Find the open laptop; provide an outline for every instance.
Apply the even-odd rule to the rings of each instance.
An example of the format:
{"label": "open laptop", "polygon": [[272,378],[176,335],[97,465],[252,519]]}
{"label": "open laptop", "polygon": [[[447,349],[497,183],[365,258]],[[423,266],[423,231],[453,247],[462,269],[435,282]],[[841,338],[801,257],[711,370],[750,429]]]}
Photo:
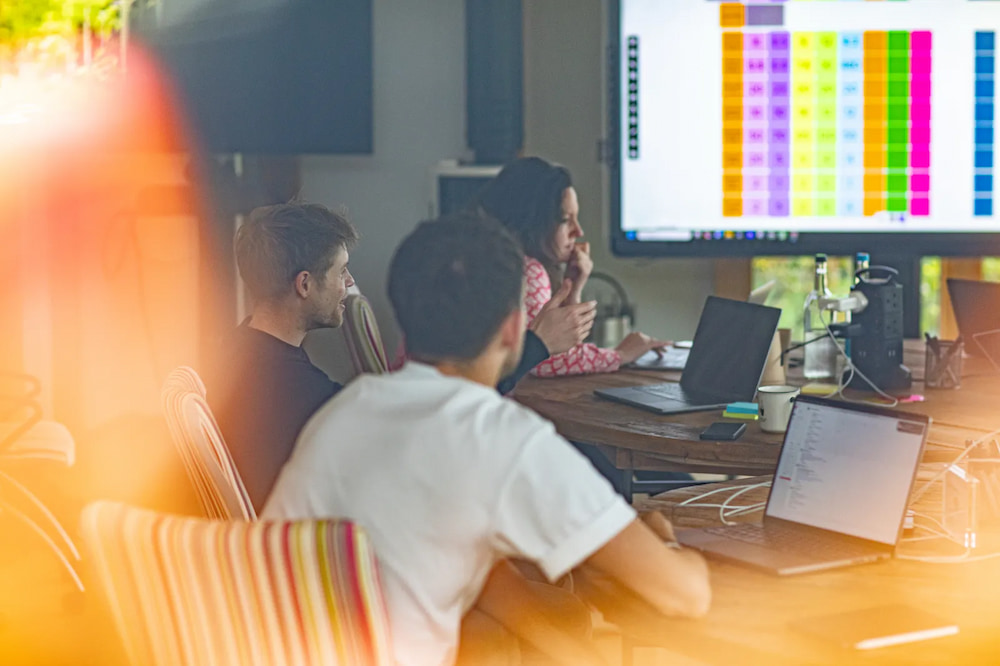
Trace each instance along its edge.
{"label": "open laptop", "polygon": [[[678,342],[661,350],[656,350],[648,352],[632,363],[630,367],[642,369],[649,369],[681,371],[685,369],[691,346],[691,342],[683,343]],[[777,284],[777,280],[771,280],[750,291],[747,302],[759,305],[764,305],[767,299]]]}
{"label": "open laptop", "polygon": [[671,383],[595,390],[598,396],[662,414],[668,414],[712,410],[735,401],[749,401],[753,399],[765,365],[771,343],[781,313],[780,309],[738,301],[709,296],[703,309],[680,383]]}
{"label": "open laptop", "polygon": [[929,417],[863,404],[841,402],[801,395],[795,401],[766,506],[763,523],[677,531],[678,541],[714,557],[734,561],[782,576],[876,561],[890,557],[899,539],[911,491],[930,425]]}
{"label": "open laptop", "polygon": [[1000,329],[1000,283],[947,278],[947,287],[956,321],[960,333],[966,342],[965,349],[968,353],[984,356],[992,360],[1000,357],[1000,336],[982,334],[989,334]]}

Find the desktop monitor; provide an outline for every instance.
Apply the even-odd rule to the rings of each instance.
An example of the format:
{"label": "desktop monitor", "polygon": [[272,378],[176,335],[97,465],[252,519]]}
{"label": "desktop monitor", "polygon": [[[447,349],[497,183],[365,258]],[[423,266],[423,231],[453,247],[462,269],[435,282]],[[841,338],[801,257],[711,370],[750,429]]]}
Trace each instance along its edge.
{"label": "desktop monitor", "polygon": [[209,153],[239,153],[270,155],[332,154],[370,154],[374,152],[373,103],[373,0],[215,0],[201,3],[181,2],[146,3],[131,9],[137,33],[155,54],[179,97],[199,145]]}
{"label": "desktop monitor", "polygon": [[893,255],[980,255],[1000,252],[995,181],[996,26],[1000,26],[1000,3],[935,0],[904,2],[719,2],[708,0],[613,0],[610,4],[610,75],[612,246],[617,254],[727,256],[892,250]]}

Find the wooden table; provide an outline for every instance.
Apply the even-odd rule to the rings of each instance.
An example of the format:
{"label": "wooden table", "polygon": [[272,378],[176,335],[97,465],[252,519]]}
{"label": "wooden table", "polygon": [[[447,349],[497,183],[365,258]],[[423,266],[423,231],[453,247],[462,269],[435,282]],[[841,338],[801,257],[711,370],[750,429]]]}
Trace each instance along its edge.
{"label": "wooden table", "polygon": [[[720,664],[997,664],[1000,660],[1000,558],[957,564],[935,564],[897,559],[881,563],[782,579],[735,565],[711,561],[713,605],[706,619],[696,621],[652,619],[652,614],[609,619],[622,625],[628,645],[661,647],[703,663]],[[764,433],[752,422],[738,442],[703,442],[697,436],[708,424],[721,418],[720,411],[661,416],[595,397],[593,391],[598,388],[678,381],[680,373],[626,370],[617,373],[554,379],[527,378],[517,387],[515,398],[554,422],[560,433],[572,440],[594,444],[619,468],[631,475],[631,470],[670,470],[759,475],[774,472],[783,436]],[[908,341],[905,358],[916,379],[911,392],[925,395],[925,401],[900,404],[900,409],[927,414],[933,419],[924,462],[950,462],[966,443],[1000,427],[1000,377],[988,367],[966,363],[961,390],[930,390],[923,387],[923,344]],[[902,604],[923,608],[960,625],[960,635],[866,652],[831,646],[790,629],[792,621],[891,604]],[[639,507],[661,509],[679,528],[720,524],[719,508],[682,506],[681,502],[721,486],[703,485],[670,492],[638,503]],[[978,553],[1000,552],[1000,523],[981,533]],[[733,503],[741,507],[764,502],[769,489],[760,486],[741,495]],[[767,480],[760,477],[727,482],[733,488],[705,500],[716,504],[743,487]],[[763,512],[755,510],[734,520],[759,521]]]}
{"label": "wooden table", "polygon": [[515,399],[552,421],[560,433],[569,440],[597,445],[619,469],[711,472],[729,474],[759,474],[773,471],[782,439],[781,435],[764,434],[753,424],[748,425],[747,434],[737,441],[721,443],[700,441],[698,436],[709,424],[721,418],[721,411],[714,411],[662,416],[596,397],[593,392],[599,388],[655,384],[679,380],[679,373],[638,370],[622,370],[615,373],[544,379],[529,377],[519,383],[514,393]]}
{"label": "wooden table", "polygon": [[[651,384],[680,380],[679,372],[625,369],[615,373],[543,379],[528,376],[518,384],[513,397],[553,422],[560,433],[569,440],[595,445],[622,473],[624,479],[630,480],[634,470],[702,472],[735,475],[755,475],[772,473],[776,465],[783,435],[763,433],[756,423],[750,422],[744,435],[735,442],[700,441],[699,434],[711,423],[721,419],[721,410],[664,416],[595,397],[594,389]],[[900,409],[932,415],[934,422],[929,438],[928,455],[946,457],[971,436],[1000,428],[1000,376],[982,364],[966,363],[960,390],[925,390],[922,383],[924,347],[922,341],[906,341],[905,360],[916,378],[911,392],[925,394],[926,401],[901,404]],[[801,383],[802,379],[792,376],[790,383]]]}
{"label": "wooden table", "polygon": [[[781,579],[743,567],[710,560],[713,595],[712,607],[706,618],[694,621],[641,619],[624,622],[629,647],[658,646],[709,664],[1000,664],[1000,558],[956,564],[935,564],[895,559],[885,562]],[[961,627],[956,636],[862,652],[833,646],[794,631],[789,625],[796,620],[887,605],[902,604],[925,609]],[[760,477],[673,491],[643,502],[644,508],[659,508],[680,528],[712,525],[720,523],[717,509],[682,506],[681,502],[726,485],[733,491],[768,480]],[[1000,530],[986,531],[977,550],[983,553],[1000,552]],[[760,487],[741,494],[732,504],[749,505],[766,500],[767,488]],[[723,502],[729,491],[705,498],[704,502]],[[749,522],[761,520],[760,512],[735,519]],[[903,544],[902,548],[919,555],[919,544]]]}
{"label": "wooden table", "polygon": [[[652,619],[652,614],[609,619],[624,626],[627,645],[661,647],[707,664],[833,664],[856,663],[899,664],[1000,664],[1000,558],[957,564],[934,564],[896,559],[881,563],[782,579],[735,565],[711,562],[713,605],[707,618],[696,621]],[[720,411],[661,416],[595,397],[594,389],[677,381],[680,373],[638,370],[626,370],[611,374],[551,379],[525,378],[517,388],[515,398],[554,422],[560,433],[571,440],[594,444],[621,470],[668,470],[758,475],[774,472],[783,436],[763,433],[753,422],[738,442],[704,442],[697,437],[708,424],[721,418]],[[933,420],[924,462],[950,462],[968,442],[1000,427],[1000,376],[985,365],[966,363],[961,390],[930,390],[923,387],[923,344],[908,340],[905,359],[916,378],[911,392],[925,395],[925,401],[902,404],[899,409],[931,415]],[[960,635],[866,652],[834,647],[795,632],[788,626],[794,620],[890,604],[902,604],[927,609],[961,626]],[[682,506],[681,502],[721,486],[703,485],[670,492],[638,503],[639,507],[661,509],[679,528],[720,524],[718,508]],[[992,531],[980,532],[980,552],[1000,552],[1000,525],[991,525]],[[765,501],[768,489],[760,486],[744,493],[734,503],[742,507]],[[744,486],[762,483],[760,477],[727,482],[732,489],[712,497],[714,504]],[[759,521],[763,513],[755,511],[734,520]]]}

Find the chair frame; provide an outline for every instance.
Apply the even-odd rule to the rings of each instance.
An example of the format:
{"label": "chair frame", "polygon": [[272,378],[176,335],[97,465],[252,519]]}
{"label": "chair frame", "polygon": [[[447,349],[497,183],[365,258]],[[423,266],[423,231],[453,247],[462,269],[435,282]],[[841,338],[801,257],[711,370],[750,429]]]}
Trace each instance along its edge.
{"label": "chair frame", "polygon": [[390,372],[390,364],[382,340],[378,324],[369,301],[361,293],[353,293],[348,295],[345,301],[345,323],[343,330],[354,368],[357,373],[365,373],[384,374]]}
{"label": "chair frame", "polygon": [[[0,401],[10,405],[0,412],[0,421],[7,422],[21,411],[20,421],[0,442],[0,461],[19,459],[37,459],[54,460],[72,466],[74,459],[72,450],[68,456],[55,455],[54,452],[41,449],[16,451],[14,447],[15,442],[43,423],[43,410],[39,401],[41,382],[33,376],[22,373],[2,373],[24,383],[24,389],[16,395],[0,397]],[[0,485],[13,490],[26,499],[41,514],[56,533],[63,546],[34,519],[0,495],[0,510],[5,511],[26,525],[43,540],[64,567],[79,591],[83,592],[85,587],[72,561],[79,562],[81,558],[79,550],[65,529],[50,509],[34,493],[8,473],[0,469]]]}
{"label": "chair frame", "polygon": [[205,386],[195,370],[185,365],[172,371],[165,381],[161,396],[164,414],[174,442],[190,480],[208,517],[227,520],[236,519],[254,521],[257,515],[217,423],[207,402]]}

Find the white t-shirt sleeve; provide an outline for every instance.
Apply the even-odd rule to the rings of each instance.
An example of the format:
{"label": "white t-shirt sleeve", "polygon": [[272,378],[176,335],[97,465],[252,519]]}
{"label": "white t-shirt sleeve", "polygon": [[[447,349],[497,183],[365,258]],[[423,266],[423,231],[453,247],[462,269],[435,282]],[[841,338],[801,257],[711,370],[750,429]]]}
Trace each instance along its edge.
{"label": "white t-shirt sleeve", "polygon": [[635,519],[636,513],[613,489],[610,483],[595,470],[590,462],[555,432],[550,423],[541,424],[524,446],[503,484],[495,514],[495,524],[501,548],[512,555],[534,561],[551,581],[557,579],[579,564],[619,533]]}

